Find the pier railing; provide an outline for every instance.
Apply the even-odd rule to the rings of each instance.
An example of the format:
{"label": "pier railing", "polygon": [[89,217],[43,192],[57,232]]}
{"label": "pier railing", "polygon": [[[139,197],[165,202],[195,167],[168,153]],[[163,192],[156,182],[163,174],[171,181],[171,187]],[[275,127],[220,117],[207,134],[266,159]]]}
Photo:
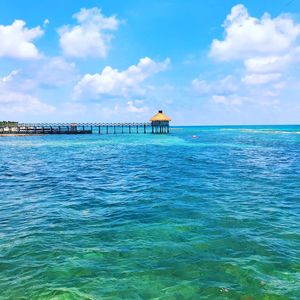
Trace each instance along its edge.
{"label": "pier railing", "polygon": [[127,133],[131,134],[132,133],[153,133],[152,123],[99,123],[98,123],[93,123],[19,123],[14,126],[0,126],[0,134],[90,134],[94,133],[103,134],[115,134],[120,133],[122,134]]}
{"label": "pier railing", "polygon": [[98,126],[110,126],[108,127],[117,126],[142,126],[146,125],[147,126],[151,126],[151,123],[149,122],[144,123],[140,122],[120,123],[106,123],[104,122],[98,123],[94,122],[96,123],[18,123],[18,126],[25,127],[25,126],[30,127],[41,127],[50,126],[55,127],[59,126],[64,127],[71,126],[75,126],[79,127],[86,126],[90,127],[91,126],[95,127]]}

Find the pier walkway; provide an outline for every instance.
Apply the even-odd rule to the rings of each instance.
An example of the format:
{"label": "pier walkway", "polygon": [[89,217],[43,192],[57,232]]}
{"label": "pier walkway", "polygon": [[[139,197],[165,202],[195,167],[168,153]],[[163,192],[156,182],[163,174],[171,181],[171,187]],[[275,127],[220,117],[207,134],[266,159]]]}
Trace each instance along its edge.
{"label": "pier walkway", "polygon": [[0,134],[15,134],[13,135],[22,134],[22,135],[27,134],[33,135],[36,134],[42,135],[40,134],[90,134],[94,133],[103,134],[120,134],[145,133],[155,133],[152,123],[18,123],[17,125],[11,126],[0,126]]}

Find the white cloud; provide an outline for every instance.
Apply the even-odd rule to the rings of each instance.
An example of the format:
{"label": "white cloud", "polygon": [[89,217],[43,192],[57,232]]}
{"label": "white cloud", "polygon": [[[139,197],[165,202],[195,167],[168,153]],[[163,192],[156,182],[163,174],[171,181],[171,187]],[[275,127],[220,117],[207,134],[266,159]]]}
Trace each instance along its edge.
{"label": "white cloud", "polygon": [[210,99],[213,103],[231,106],[240,106],[244,104],[257,105],[264,105],[279,104],[277,99],[280,94],[281,90],[285,87],[285,83],[278,81],[281,77],[281,74],[276,73],[268,74],[258,74],[247,75],[239,79],[232,76],[227,76],[220,80],[209,81],[196,78],[192,82],[192,88],[196,94],[202,97]]}
{"label": "white cloud", "polygon": [[247,72],[260,73],[270,72],[274,72],[283,70],[288,67],[289,63],[293,60],[292,59],[291,55],[287,54],[288,55],[278,56],[272,56],[274,55],[263,57],[255,57],[245,60],[244,64]]}
{"label": "white cloud", "polygon": [[43,114],[55,111],[55,107],[42,102],[36,97],[29,93],[27,93],[19,89],[18,84],[15,84],[15,79],[18,75],[20,71],[18,70],[14,70],[8,75],[4,77],[0,78],[0,111],[11,114],[16,113],[23,113],[28,112],[40,114]]}
{"label": "white cloud", "polygon": [[111,117],[117,116],[120,115],[121,112],[123,112],[119,105],[120,104],[115,104],[115,105],[107,107],[106,107],[102,105],[97,107],[97,109],[100,115],[107,121],[111,119]]}
{"label": "white cloud", "polygon": [[[30,62],[30,64],[24,64],[22,69],[18,69],[14,70],[9,74],[0,78],[0,111],[2,115],[12,118],[18,118],[23,119],[27,114],[32,115],[44,115],[53,113],[57,109],[53,105],[45,103],[44,101],[40,100],[41,95],[45,95],[49,94],[49,89],[53,89],[52,95],[57,98],[57,88],[61,88],[59,91],[59,96],[63,95],[61,100],[66,99],[66,90],[69,86],[70,90],[73,85],[78,79],[75,64],[66,61],[60,57],[44,57],[38,60]],[[61,109],[65,109],[62,105]],[[57,99],[53,99],[55,102]],[[76,109],[71,110],[75,111]]]}
{"label": "white cloud", "polygon": [[233,76],[229,75],[220,80],[217,80],[209,82],[208,81],[197,78],[192,81],[192,86],[195,91],[200,95],[213,94],[230,94],[236,92],[237,88],[237,83]]}
{"label": "white cloud", "polygon": [[15,20],[12,24],[7,26],[3,25],[0,25],[0,57],[8,57],[22,59],[36,59],[41,56],[37,48],[33,42],[36,39],[42,36],[44,32],[39,26],[31,29],[26,28],[26,23],[22,20]]}
{"label": "white cloud", "polygon": [[238,106],[242,104],[242,100],[244,100],[245,99],[241,99],[239,96],[235,95],[226,96],[224,95],[213,95],[212,98],[212,100],[214,103],[221,104],[229,105]]}
{"label": "white cloud", "polygon": [[212,42],[210,55],[215,58],[223,61],[240,60],[251,58],[255,55],[265,56],[286,54],[285,53],[295,46],[296,40],[300,34],[300,25],[295,23],[289,15],[281,15],[273,19],[266,12],[260,19],[250,16],[245,6],[240,4],[233,7],[224,24],[225,34],[224,40],[218,40],[216,39]]}
{"label": "white cloud", "polygon": [[45,19],[43,23],[44,28],[45,27],[50,23],[49,19]]}
{"label": "white cloud", "polygon": [[67,62],[63,58],[59,57],[45,58],[45,57],[41,59],[24,66],[23,69],[19,69],[12,72],[7,76],[1,79],[7,82],[8,85],[10,81],[13,85],[13,88],[25,92],[31,92],[39,88],[44,88],[48,89],[60,87],[64,86],[68,84],[74,84],[78,79],[76,68],[74,63]]}
{"label": "white cloud", "polygon": [[73,15],[79,24],[75,26],[66,25],[59,29],[58,32],[60,36],[60,45],[65,55],[72,57],[104,57],[107,55],[113,35],[109,32],[117,30],[120,22],[116,16],[105,17],[99,8],[93,7],[95,8],[87,9],[83,8],[77,13]]}
{"label": "white cloud", "polygon": [[63,104],[62,107],[63,112],[68,115],[72,115],[80,113],[86,114],[87,110],[87,108],[84,104],[80,103],[71,102],[67,102]]}
{"label": "white cloud", "polygon": [[14,70],[6,76],[1,78],[1,81],[0,82],[4,83],[8,83],[10,82],[19,74],[20,70],[18,69],[19,70]]}
{"label": "white cloud", "polygon": [[143,101],[139,100],[136,100],[132,101],[128,101],[127,104],[127,110],[128,112],[139,113],[148,112],[149,110],[149,108],[145,106],[141,106],[143,105]]}
{"label": "white cloud", "polygon": [[59,87],[73,82],[77,79],[77,75],[76,68],[75,64],[68,62],[61,57],[52,57],[52,58],[44,60],[43,63],[38,66],[34,80],[35,80],[39,86],[52,87]]}
{"label": "white cloud", "polygon": [[240,95],[240,91],[241,87],[240,81],[230,75],[228,75],[222,79],[218,80],[209,81],[196,78],[192,82],[192,87],[196,94],[204,97],[208,97],[214,103],[234,106],[238,106],[245,102],[248,99],[245,97]]}
{"label": "white cloud", "polygon": [[244,5],[239,4],[233,7],[230,14],[227,17],[223,25],[224,29],[224,38],[220,40],[214,39],[212,42],[209,56],[215,59],[216,62],[234,62],[237,67],[233,72],[237,75],[231,76],[226,76],[227,80],[221,80],[209,81],[197,79],[193,80],[192,85],[195,91],[200,95],[208,96],[213,103],[237,106],[247,105],[254,106],[273,106],[277,109],[281,97],[290,84],[291,73],[296,63],[299,62],[300,47],[299,43],[300,31],[300,25],[293,20],[291,15],[286,14],[273,18],[266,12],[261,18],[251,16]]}
{"label": "white cloud", "polygon": [[243,77],[242,80],[245,84],[255,85],[268,84],[268,83],[276,81],[281,78],[281,74],[279,73],[272,73],[260,74],[252,73],[254,74],[250,74]]}
{"label": "white cloud", "polygon": [[287,71],[291,64],[299,61],[300,48],[298,44],[298,39],[300,35],[300,25],[294,22],[291,16],[287,14],[281,15],[272,19],[267,12],[261,18],[257,18],[250,16],[245,6],[240,4],[233,7],[230,14],[227,17],[224,24],[225,34],[224,40],[213,40],[210,51],[210,55],[218,60],[225,61],[242,61],[245,68],[245,74],[242,81],[246,84],[254,85],[264,84],[275,81],[282,77],[282,73]]}
{"label": "white cloud", "polygon": [[74,97],[75,99],[87,97],[97,98],[102,95],[115,96],[121,96],[126,98],[131,97],[134,95],[145,95],[145,90],[141,85],[146,79],[157,73],[166,69],[170,62],[169,58],[162,62],[156,62],[147,57],[141,59],[137,65],[130,66],[127,70],[121,71],[114,69],[109,66],[104,68],[101,73],[91,74],[84,75],[74,88]]}
{"label": "white cloud", "polygon": [[4,112],[15,113],[24,113],[28,112],[36,114],[46,114],[50,112],[54,112],[56,107],[49,105],[42,102],[37,98],[29,94],[22,93],[9,90],[0,90],[0,104],[1,106],[0,111]]}

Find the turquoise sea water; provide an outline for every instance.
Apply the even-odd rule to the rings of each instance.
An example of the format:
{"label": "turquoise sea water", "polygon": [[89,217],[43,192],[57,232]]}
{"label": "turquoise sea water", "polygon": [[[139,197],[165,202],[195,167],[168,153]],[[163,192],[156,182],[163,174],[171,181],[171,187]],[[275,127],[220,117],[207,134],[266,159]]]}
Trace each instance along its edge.
{"label": "turquoise sea water", "polygon": [[300,126],[257,127],[174,127],[169,135],[107,135],[8,137],[0,137],[0,299],[245,299],[300,299]]}

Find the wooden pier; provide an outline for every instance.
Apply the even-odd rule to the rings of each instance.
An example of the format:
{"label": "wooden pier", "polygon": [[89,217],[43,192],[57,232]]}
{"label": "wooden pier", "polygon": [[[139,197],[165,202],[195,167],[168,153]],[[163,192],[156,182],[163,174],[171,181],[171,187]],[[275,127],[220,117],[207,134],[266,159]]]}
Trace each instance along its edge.
{"label": "wooden pier", "polygon": [[58,134],[90,134],[94,133],[101,134],[126,134],[153,133],[152,127],[152,123],[75,123],[19,123],[15,126],[5,126],[0,127],[0,134],[5,134],[22,135],[27,134],[31,135]]}
{"label": "wooden pier", "polygon": [[165,134],[169,133],[169,122],[172,120],[161,111],[160,109],[150,120],[150,122],[144,123],[28,123],[6,122],[0,122],[0,135],[34,135],[57,134],[90,134],[94,133],[103,134],[126,134],[140,133],[144,134],[148,133],[157,134]]}

